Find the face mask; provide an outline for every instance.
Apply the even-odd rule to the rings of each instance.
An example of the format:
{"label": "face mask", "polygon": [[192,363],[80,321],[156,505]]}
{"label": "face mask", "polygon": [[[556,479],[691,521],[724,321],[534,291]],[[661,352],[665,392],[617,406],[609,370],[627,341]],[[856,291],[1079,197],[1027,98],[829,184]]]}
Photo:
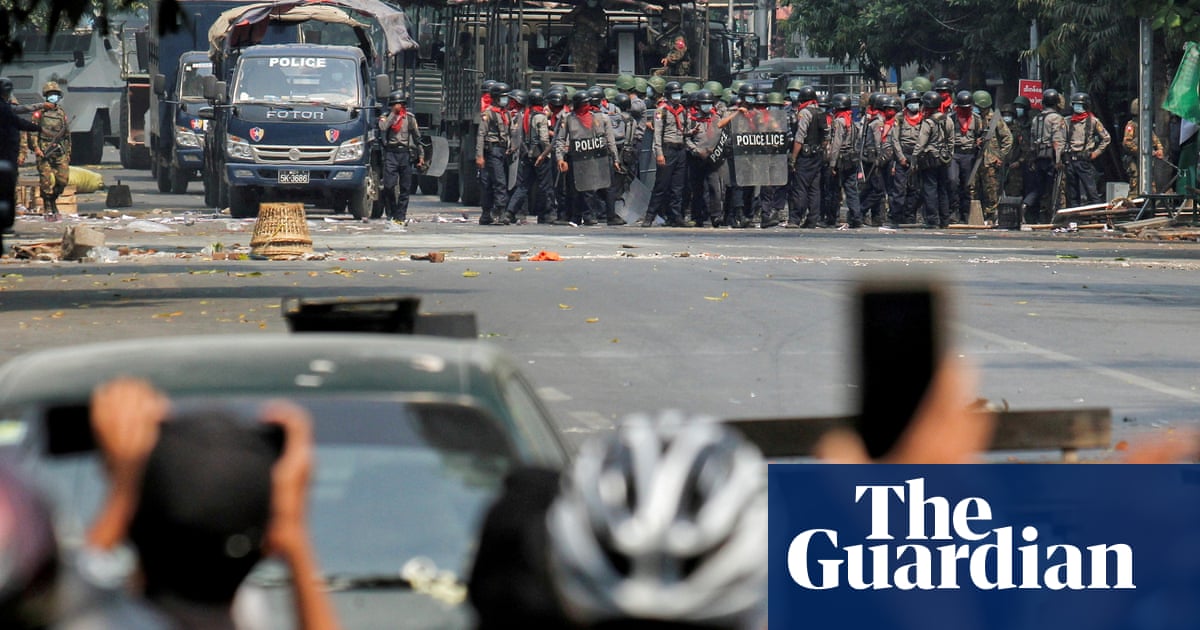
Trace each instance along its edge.
{"label": "face mask", "polygon": [[789,91],[788,94],[789,98],[793,101],[798,101],[799,99],[799,92],[797,91]]}
{"label": "face mask", "polygon": [[706,114],[712,111],[713,105],[706,103],[701,103],[700,108],[701,112],[706,113]]}
{"label": "face mask", "polygon": [[1006,124],[1014,122],[1013,121],[1013,117],[1009,115],[1005,115],[1001,117]]}
{"label": "face mask", "polygon": [[1072,109],[1075,114],[1081,114],[1085,112],[1084,104],[1073,104]]}
{"label": "face mask", "polygon": [[52,94],[47,97],[47,100],[49,103],[56,104],[61,100],[61,95],[57,94]]}
{"label": "face mask", "polygon": [[973,106],[972,108],[972,112],[977,115],[981,114],[981,109],[977,106]]}
{"label": "face mask", "polygon": [[647,87],[646,94],[647,94],[647,98],[654,98],[655,94],[655,90],[651,87]]}
{"label": "face mask", "polygon": [[751,96],[747,96],[746,98],[745,96],[744,102],[749,105],[753,105],[756,101],[755,97]]}
{"label": "face mask", "polygon": [[1015,112],[1018,117],[1024,116],[1025,114],[1025,108],[1021,108],[1017,107],[1019,108],[1015,108]]}
{"label": "face mask", "polygon": [[499,107],[503,108],[508,106],[509,102],[509,97],[505,96],[501,96],[498,102]]}
{"label": "face mask", "polygon": [[675,102],[678,102],[682,100],[683,94],[678,92],[670,95],[670,99]]}
{"label": "face mask", "polygon": [[911,113],[917,113],[920,109],[920,103],[908,103],[906,106],[907,111]]}

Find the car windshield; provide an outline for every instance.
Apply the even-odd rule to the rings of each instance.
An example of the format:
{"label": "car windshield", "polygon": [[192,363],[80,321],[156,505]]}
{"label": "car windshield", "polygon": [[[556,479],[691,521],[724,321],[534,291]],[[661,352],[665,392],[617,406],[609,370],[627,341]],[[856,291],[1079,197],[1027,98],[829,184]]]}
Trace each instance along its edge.
{"label": "car windshield", "polygon": [[350,106],[360,103],[358,72],[358,65],[354,60],[330,57],[280,56],[280,57],[242,58],[235,80],[234,103],[308,103]]}
{"label": "car windshield", "polygon": [[181,81],[179,93],[181,99],[203,99],[203,81],[204,77],[212,75],[212,62],[189,62],[183,64],[181,73]]}
{"label": "car windshield", "polygon": [[[465,583],[484,510],[501,486],[503,476],[516,457],[511,442],[498,421],[473,406],[453,403],[353,399],[338,397],[297,400],[313,414],[317,464],[310,491],[310,528],[322,565],[328,575],[352,579],[356,576],[397,575],[409,561],[430,562],[440,571],[450,571]],[[68,544],[78,543],[102,498],[104,476],[94,451],[81,454],[49,456],[39,462],[37,475],[48,488],[57,507],[60,533]],[[176,410],[230,409],[240,417],[252,418],[262,399],[240,399],[219,403],[187,400],[174,402]],[[265,563],[259,568],[260,580],[277,580],[278,564]]]}

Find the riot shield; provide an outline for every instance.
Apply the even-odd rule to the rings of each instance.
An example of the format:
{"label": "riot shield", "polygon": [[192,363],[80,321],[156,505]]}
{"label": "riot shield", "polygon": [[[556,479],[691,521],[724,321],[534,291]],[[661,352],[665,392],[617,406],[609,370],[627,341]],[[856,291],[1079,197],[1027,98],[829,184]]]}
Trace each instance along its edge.
{"label": "riot shield", "polygon": [[727,136],[719,126],[718,128],[714,117],[712,124],[704,125],[696,129],[696,135],[693,139],[699,148],[705,152],[705,161],[714,166],[720,165],[728,156],[727,145]]}
{"label": "riot shield", "polygon": [[612,183],[613,160],[606,136],[594,136],[583,138],[570,138],[571,145],[568,155],[576,191],[583,192],[607,189]]}
{"label": "riot shield", "polygon": [[788,178],[788,150],[791,144],[786,112],[781,110],[751,110],[735,117],[730,124],[730,141],[727,149],[730,154],[734,185],[741,187],[786,185]]}
{"label": "riot shield", "polygon": [[629,189],[616,207],[617,214],[628,223],[635,223],[644,215],[648,207],[652,191],[640,180],[635,178],[631,180]]}

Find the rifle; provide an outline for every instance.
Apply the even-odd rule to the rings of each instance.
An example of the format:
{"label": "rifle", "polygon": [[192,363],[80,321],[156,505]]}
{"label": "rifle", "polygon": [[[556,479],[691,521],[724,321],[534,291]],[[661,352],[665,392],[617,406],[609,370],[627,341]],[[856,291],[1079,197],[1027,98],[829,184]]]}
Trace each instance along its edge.
{"label": "rifle", "polygon": [[1050,211],[1049,216],[1051,224],[1058,211],[1058,203],[1065,174],[1065,168],[1056,171],[1055,179],[1052,189],[1052,195],[1050,203]]}

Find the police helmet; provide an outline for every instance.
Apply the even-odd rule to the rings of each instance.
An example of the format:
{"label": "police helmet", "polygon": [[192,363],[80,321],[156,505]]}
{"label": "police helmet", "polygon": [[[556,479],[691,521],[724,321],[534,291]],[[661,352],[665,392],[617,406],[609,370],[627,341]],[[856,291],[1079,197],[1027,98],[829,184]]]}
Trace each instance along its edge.
{"label": "police helmet", "polygon": [[1021,107],[1026,109],[1030,109],[1031,103],[1027,97],[1023,96],[1019,96],[1014,99],[1012,103],[1013,107]]}
{"label": "police helmet", "polygon": [[784,97],[782,93],[773,91],[768,94],[766,98],[766,103],[769,105],[785,105],[786,103]]}
{"label": "police helmet", "polygon": [[1048,107],[1057,108],[1061,102],[1061,96],[1059,92],[1052,88],[1050,88],[1043,91],[1042,99],[1044,107]]}
{"label": "police helmet", "polygon": [[578,90],[571,95],[571,104],[574,109],[587,104],[589,100],[586,90]]}
{"label": "police helmet", "polygon": [[944,77],[936,80],[933,85],[933,90],[939,92],[949,92],[953,90],[954,84],[951,79]]}
{"label": "police helmet", "polygon": [[616,90],[624,92],[627,92],[635,88],[635,78],[629,74],[620,74],[617,78],[614,85]]}
{"label": "police helmet", "polygon": [[852,105],[851,98],[846,93],[836,93],[831,97],[830,104],[833,109],[838,111],[850,109]]}
{"label": "police helmet", "polygon": [[597,85],[591,85],[586,91],[587,99],[594,105],[599,105],[604,98],[604,89]]}
{"label": "police helmet", "polygon": [[915,90],[910,90],[905,94],[904,99],[904,104],[914,103],[920,103],[922,99],[922,93]]}
{"label": "police helmet", "polygon": [[818,98],[818,107],[824,109],[828,109],[830,106],[830,98],[828,93],[821,93]]}
{"label": "police helmet", "polygon": [[570,94],[568,93],[566,84],[557,83],[552,83],[547,90],[547,92],[552,91],[559,91]]}
{"label": "police helmet", "polygon": [[521,89],[512,89],[509,94],[510,102],[513,102],[521,106],[527,105],[529,100],[528,93]]}
{"label": "police helmet", "polygon": [[974,104],[982,109],[990,109],[993,105],[993,100],[991,94],[985,90],[977,90],[972,95],[972,97]]}
{"label": "police helmet", "polygon": [[408,100],[407,94],[402,90],[394,90],[389,94],[388,105],[403,104],[407,104]]}
{"label": "police helmet", "polygon": [[901,103],[897,97],[884,94],[879,100],[878,109],[882,109],[884,110],[889,109],[896,110],[901,108]]}
{"label": "police helmet", "polygon": [[972,96],[970,92],[966,90],[961,90],[955,96],[954,101],[955,107],[971,107],[973,104]]}
{"label": "police helmet", "polygon": [[498,81],[491,79],[487,79],[482,82],[481,87],[481,93],[488,94],[492,94],[492,89]]}
{"label": "police helmet", "polygon": [[933,86],[932,82],[926,77],[917,77],[912,80],[912,89],[922,93],[932,90]]}
{"label": "police helmet", "polygon": [[941,95],[935,91],[926,91],[921,97],[921,104],[924,109],[937,109],[942,101]]}
{"label": "police helmet", "polygon": [[546,96],[546,102],[552,106],[563,106],[566,101],[566,94],[565,90],[559,90],[551,89]]}
{"label": "police helmet", "polygon": [[676,93],[683,93],[683,88],[680,82],[676,81],[671,81],[664,84],[664,94],[670,95]]}
{"label": "police helmet", "polygon": [[1075,92],[1071,97],[1071,105],[1081,104],[1085,111],[1090,111],[1091,105],[1091,96],[1084,92]]}
{"label": "police helmet", "polygon": [[490,87],[490,93],[494,99],[495,98],[508,94],[511,88],[507,83],[497,81]]}
{"label": "police helmet", "polygon": [[868,107],[876,109],[881,109],[880,101],[880,97],[884,95],[879,92],[873,92],[868,95],[867,103]]}
{"label": "police helmet", "polygon": [[632,101],[627,93],[617,93],[613,99],[613,102],[620,111],[629,111],[632,105]]}
{"label": "police helmet", "polygon": [[703,85],[703,89],[710,91],[714,95],[722,93],[724,88],[722,84],[718,81],[708,81]]}
{"label": "police helmet", "polygon": [[787,84],[786,89],[788,92],[793,91],[800,90],[800,88],[804,87],[804,83],[801,79],[795,78],[790,80]]}
{"label": "police helmet", "polygon": [[741,87],[747,83],[743,80],[735,80],[731,83],[730,87],[734,92],[740,95],[741,93]]}
{"label": "police helmet", "polygon": [[604,97],[607,100],[612,101],[620,92],[615,88],[609,87],[603,89]]}
{"label": "police helmet", "polygon": [[802,103],[815,100],[818,98],[815,89],[811,86],[802,86],[797,89],[797,98],[798,102]]}
{"label": "police helmet", "polygon": [[725,88],[722,92],[721,100],[727,105],[729,105],[733,103],[735,96],[734,90],[731,88]]}
{"label": "police helmet", "polygon": [[716,99],[714,94],[712,91],[705,89],[700,89],[692,95],[694,101],[698,104],[714,104]]}
{"label": "police helmet", "polygon": [[752,84],[743,82],[737,89],[737,93],[740,97],[744,97],[755,93],[755,88]]}
{"label": "police helmet", "polygon": [[691,94],[701,89],[701,87],[698,83],[694,82],[687,82],[682,85],[682,89],[685,94]]}
{"label": "police helmet", "polygon": [[528,97],[529,101],[528,104],[533,107],[545,105],[545,96],[542,90],[536,88],[529,91]]}
{"label": "police helmet", "polygon": [[649,87],[653,88],[655,96],[665,95],[667,82],[662,76],[654,76],[647,80],[647,82]]}
{"label": "police helmet", "polygon": [[633,89],[636,94],[643,96],[646,94],[647,86],[648,85],[647,81],[643,78],[637,77],[634,82],[634,87]]}

